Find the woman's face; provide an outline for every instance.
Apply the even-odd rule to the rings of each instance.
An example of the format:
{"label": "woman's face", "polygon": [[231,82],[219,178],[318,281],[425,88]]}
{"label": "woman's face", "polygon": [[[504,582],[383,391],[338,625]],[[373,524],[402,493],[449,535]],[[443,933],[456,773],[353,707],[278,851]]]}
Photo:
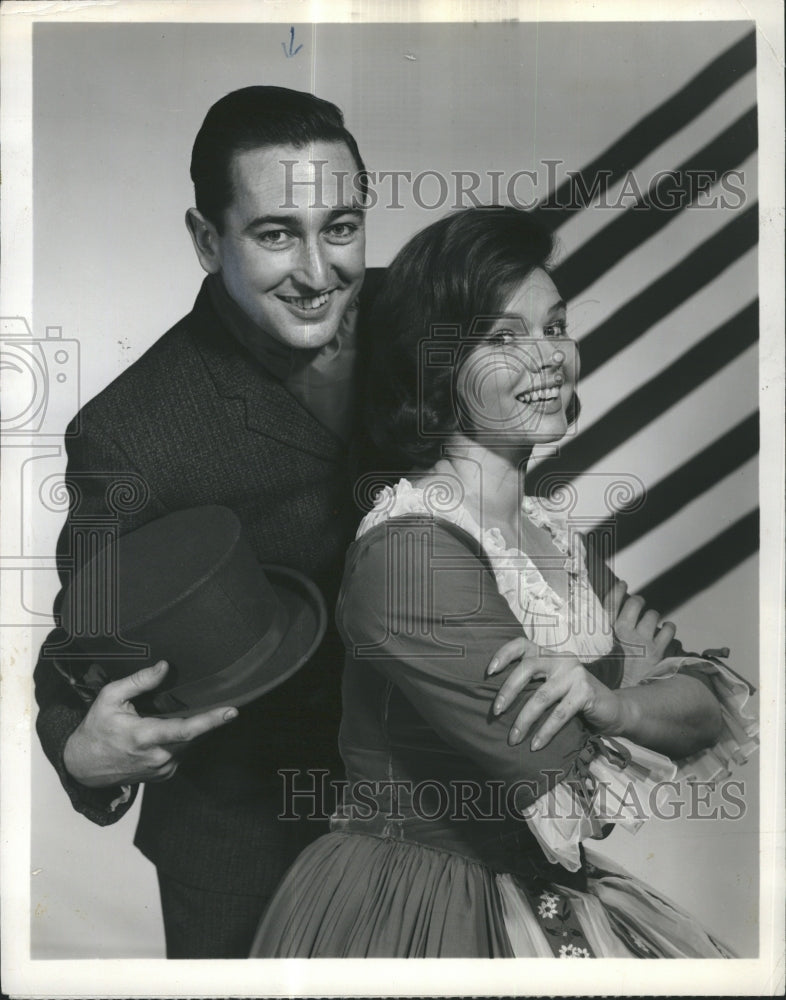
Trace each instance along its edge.
{"label": "woman's face", "polygon": [[482,332],[483,342],[474,347],[460,368],[457,379],[459,401],[463,410],[464,424],[469,421],[473,436],[490,444],[526,446],[558,440],[564,436],[568,428],[567,409],[574,392],[579,366],[575,342],[567,340],[566,308],[552,280],[544,270],[536,269],[525,278],[506,303],[502,315],[486,325]]}

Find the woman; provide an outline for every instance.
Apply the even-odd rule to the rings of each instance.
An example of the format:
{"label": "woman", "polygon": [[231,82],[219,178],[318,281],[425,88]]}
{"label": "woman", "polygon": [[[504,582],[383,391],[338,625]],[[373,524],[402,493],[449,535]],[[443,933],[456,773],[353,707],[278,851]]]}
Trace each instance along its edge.
{"label": "woman", "polygon": [[566,335],[566,309],[548,272],[551,240],[530,215],[500,208],[460,212],[423,230],[396,256],[375,310],[377,355],[371,368],[369,410],[378,445],[397,452],[413,472],[379,495],[348,554],[337,616],[347,650],[340,745],[349,783],[331,831],[300,855],[265,913],[252,954],[257,956],[376,957],[608,956],[721,958],[730,952],[687,915],[628,874],[590,860],[582,842],[605,835],[614,824],[636,828],[656,780],[673,777],[686,757],[692,774],[713,775],[751,750],[754,726],[743,710],[748,686],[715,660],[683,654],[672,627],[625,593],[624,585],[591,579],[582,540],[524,489],[527,462],[536,443],[560,441],[576,412],[577,353]]}

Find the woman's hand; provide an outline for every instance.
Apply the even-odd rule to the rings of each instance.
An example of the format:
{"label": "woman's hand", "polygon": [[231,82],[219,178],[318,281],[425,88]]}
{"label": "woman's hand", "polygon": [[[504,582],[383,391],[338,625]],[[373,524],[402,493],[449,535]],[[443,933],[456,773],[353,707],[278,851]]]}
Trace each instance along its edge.
{"label": "woman's hand", "polygon": [[623,705],[617,694],[589,673],[574,655],[554,655],[522,636],[502,646],[492,660],[487,671],[489,676],[518,660],[500,689],[492,709],[495,715],[499,715],[507,709],[530,681],[543,678],[544,682],[533,694],[518,714],[510,730],[508,741],[511,746],[520,743],[531,728],[550,706],[556,706],[531,740],[530,746],[533,751],[543,748],[569,720],[580,713],[591,728],[609,734],[619,734],[623,727]]}
{"label": "woman's hand", "polygon": [[640,678],[648,675],[664,656],[667,648],[675,636],[676,626],[668,620],[658,629],[659,613],[651,609],[645,610],[645,600],[639,596],[626,597],[628,584],[619,580],[610,590],[603,603],[616,638],[624,650],[626,675]]}

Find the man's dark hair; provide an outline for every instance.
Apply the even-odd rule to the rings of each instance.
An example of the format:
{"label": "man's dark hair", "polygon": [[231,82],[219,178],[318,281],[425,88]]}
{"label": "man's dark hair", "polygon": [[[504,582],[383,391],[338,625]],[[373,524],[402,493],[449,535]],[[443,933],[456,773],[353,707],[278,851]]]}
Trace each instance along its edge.
{"label": "man's dark hair", "polygon": [[[371,314],[369,330],[373,331],[373,346],[365,392],[365,411],[373,441],[385,454],[395,454],[412,468],[427,467],[440,456],[443,443],[459,426],[454,385],[463,352],[459,351],[448,365],[423,364],[422,343],[433,340],[434,325],[456,326],[465,338],[474,318],[500,314],[520,283],[537,267],[548,271],[555,244],[550,231],[533,214],[509,207],[491,206],[463,210],[440,220],[418,233],[403,247],[390,266]],[[566,414],[572,423],[578,412],[578,400],[575,394]]]}
{"label": "man's dark hair", "polygon": [[366,172],[355,140],[344,124],[343,116],[338,107],[309,93],[273,86],[250,86],[227,94],[210,108],[198,133],[193,146],[190,171],[195,190],[196,208],[221,231],[224,211],[231,204],[234,194],[231,173],[232,158],[238,152],[264,147],[288,145],[301,148],[315,142],[341,142],[347,145],[361,174]]}

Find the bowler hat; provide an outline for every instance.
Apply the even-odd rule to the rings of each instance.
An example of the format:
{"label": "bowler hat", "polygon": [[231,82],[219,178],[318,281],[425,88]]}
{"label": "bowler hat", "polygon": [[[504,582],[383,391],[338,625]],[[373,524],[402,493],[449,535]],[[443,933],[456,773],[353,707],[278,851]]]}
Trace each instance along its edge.
{"label": "bowler hat", "polygon": [[61,608],[61,623],[69,634],[65,651],[69,662],[82,661],[87,668],[75,685],[95,692],[104,684],[164,659],[170,666],[159,688],[134,700],[141,714],[185,717],[222,705],[242,705],[260,696],[287,679],[311,657],[324,635],[327,618],[325,603],[315,584],[293,569],[259,563],[235,513],[223,506],[203,506],[171,513],[115,540],[82,565],[66,590]]}

